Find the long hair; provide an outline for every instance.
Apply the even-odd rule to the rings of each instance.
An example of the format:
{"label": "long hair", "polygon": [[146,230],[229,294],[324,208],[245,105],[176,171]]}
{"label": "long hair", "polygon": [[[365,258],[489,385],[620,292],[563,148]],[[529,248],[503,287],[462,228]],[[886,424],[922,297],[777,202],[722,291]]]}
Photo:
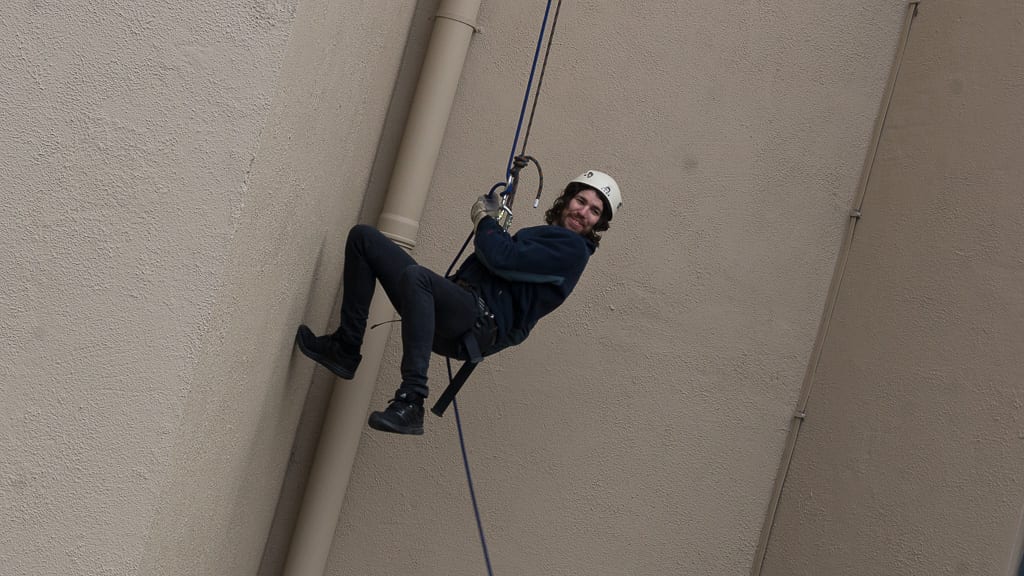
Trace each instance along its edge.
{"label": "long hair", "polygon": [[[557,198],[549,209],[545,213],[545,222],[549,225],[553,225],[559,220],[566,205],[581,189],[592,188],[580,183],[570,183],[565,189],[559,198]],[[597,196],[602,200],[603,208],[602,215],[592,229],[582,236],[593,242],[596,248],[600,246],[601,235],[597,232],[603,232],[608,230],[611,211],[608,201],[601,192],[597,192]]]}

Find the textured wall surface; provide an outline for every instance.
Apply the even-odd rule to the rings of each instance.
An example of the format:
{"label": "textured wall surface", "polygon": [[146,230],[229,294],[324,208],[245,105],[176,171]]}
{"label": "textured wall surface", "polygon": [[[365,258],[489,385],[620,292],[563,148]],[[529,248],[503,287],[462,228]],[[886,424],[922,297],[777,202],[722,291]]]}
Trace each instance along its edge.
{"label": "textured wall surface", "polygon": [[291,364],[293,327],[307,316],[325,320],[336,297],[344,229],[356,221],[413,9],[402,2],[252,1],[219,0],[212,2],[16,2],[5,5],[0,23],[0,222],[0,317],[4,333],[0,341],[0,572],[11,575],[124,574],[254,574],[259,563],[312,366]]}
{"label": "textured wall surface", "polygon": [[[903,2],[880,0],[854,3],[565,2],[528,151],[544,162],[547,204],[564,182],[588,167],[607,169],[622,183],[626,203],[568,303],[540,323],[527,343],[487,360],[461,395],[464,424],[496,574],[742,574],[748,572],[788,426],[811,347],[905,11]],[[366,430],[355,466],[330,563],[329,574],[480,574],[484,569],[460,459],[454,416],[428,417],[426,437],[395,437]],[[468,204],[503,175],[544,3],[484,2],[481,12],[482,31],[473,41],[415,252],[422,263],[443,271],[468,231]],[[381,407],[398,383],[398,350],[393,344],[384,361],[374,409]],[[516,227],[540,223],[543,216],[520,200]],[[436,392],[443,383],[444,366],[438,361],[431,372]]]}
{"label": "textured wall surface", "polygon": [[[324,374],[291,350],[295,324],[333,328],[344,232],[358,215],[377,211],[400,116],[391,91],[408,91],[415,54],[402,53],[411,25],[429,3],[217,0],[210,2],[14,2],[0,20],[0,283],[0,396],[0,563],[4,574],[251,574],[257,571],[310,383],[325,385]],[[626,203],[574,295],[524,345],[488,360],[461,397],[465,426],[496,572],[526,574],[742,574],[748,570],[904,13],[903,1],[734,3],[565,2],[529,151],[544,162],[548,204],[564,182],[588,167],[607,169],[622,183]],[[332,554],[330,574],[479,574],[483,568],[459,457],[453,416],[429,419],[425,438],[364,434]],[[421,262],[442,271],[468,231],[468,204],[503,175],[544,2],[485,2],[414,251]],[[382,405],[398,381],[398,354],[391,343],[374,405]],[[517,227],[542,221],[520,201]],[[948,113],[966,124],[966,107]],[[1020,180],[1007,164],[1001,178]]]}
{"label": "textured wall surface", "polygon": [[1016,1],[973,3],[927,0],[915,19],[838,301],[765,562],[765,576],[828,575],[1017,575],[1008,566],[1020,551],[1019,521],[1024,500],[1024,412],[1024,367],[1024,233],[1023,163],[1024,137],[1024,7]]}

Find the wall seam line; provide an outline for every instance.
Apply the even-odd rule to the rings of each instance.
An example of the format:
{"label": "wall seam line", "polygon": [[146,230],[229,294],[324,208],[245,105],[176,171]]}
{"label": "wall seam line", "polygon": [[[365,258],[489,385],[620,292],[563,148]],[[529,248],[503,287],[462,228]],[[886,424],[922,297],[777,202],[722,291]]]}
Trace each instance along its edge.
{"label": "wall seam line", "polygon": [[907,6],[894,60],[872,136],[857,192],[849,218],[849,224],[840,249],[812,353],[805,373],[797,406],[792,417],[792,424],[789,431],[756,551],[751,568],[750,576],[761,576],[767,551],[785,482],[792,462],[799,433],[807,417],[806,409],[833,315],[852,246],[852,241],[862,213],[864,199],[876,156],[908,41],[912,23],[917,14],[920,0],[912,0]]}

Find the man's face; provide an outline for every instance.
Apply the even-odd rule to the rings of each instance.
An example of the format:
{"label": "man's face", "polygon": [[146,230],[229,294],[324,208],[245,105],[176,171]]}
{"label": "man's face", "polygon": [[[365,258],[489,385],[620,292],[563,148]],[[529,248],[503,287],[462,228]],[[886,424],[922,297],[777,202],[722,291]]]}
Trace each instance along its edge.
{"label": "man's face", "polygon": [[574,197],[570,198],[563,209],[558,224],[582,235],[590,232],[600,219],[604,209],[604,205],[599,195],[595,190],[588,188],[582,188]]}

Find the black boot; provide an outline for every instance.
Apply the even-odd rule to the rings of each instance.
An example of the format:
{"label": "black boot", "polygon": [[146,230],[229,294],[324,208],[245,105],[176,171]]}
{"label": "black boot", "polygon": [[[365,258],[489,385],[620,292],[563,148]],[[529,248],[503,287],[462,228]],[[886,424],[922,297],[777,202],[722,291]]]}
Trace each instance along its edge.
{"label": "black boot", "polygon": [[370,427],[377,430],[401,434],[423,435],[423,418],[424,414],[423,397],[411,391],[400,388],[397,392],[387,408],[383,411],[376,411],[371,414],[368,421]]}
{"label": "black boot", "polygon": [[343,379],[352,379],[361,360],[361,355],[357,353],[346,352],[340,342],[331,336],[317,336],[305,325],[299,325],[296,336],[296,343],[303,354],[329,369],[334,374]]}

